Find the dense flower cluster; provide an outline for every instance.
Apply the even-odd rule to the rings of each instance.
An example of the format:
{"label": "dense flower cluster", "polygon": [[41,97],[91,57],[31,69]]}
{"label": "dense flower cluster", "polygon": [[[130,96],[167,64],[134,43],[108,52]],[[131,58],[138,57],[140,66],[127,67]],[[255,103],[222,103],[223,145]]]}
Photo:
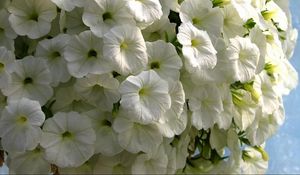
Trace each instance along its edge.
{"label": "dense flower cluster", "polygon": [[264,173],[268,166],[268,156],[264,149],[265,142],[284,121],[284,109],[281,96],[288,94],[297,84],[298,74],[289,62],[297,39],[297,31],[293,29],[287,0],[34,0],[1,0],[0,7],[0,113],[0,126],[1,148],[6,154],[10,173],[25,173],[46,174],[51,172],[68,173],[96,174],[103,173],[165,174],[182,173]]}

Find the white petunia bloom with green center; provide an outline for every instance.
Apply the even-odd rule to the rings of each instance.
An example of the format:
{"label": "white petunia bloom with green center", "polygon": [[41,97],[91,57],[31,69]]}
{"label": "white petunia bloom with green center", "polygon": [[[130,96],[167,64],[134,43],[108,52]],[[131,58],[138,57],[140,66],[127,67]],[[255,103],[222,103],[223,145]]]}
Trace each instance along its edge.
{"label": "white petunia bloom with green center", "polygon": [[146,125],[135,122],[121,115],[114,120],[113,124],[113,128],[118,134],[118,139],[119,143],[121,146],[123,148],[127,151],[133,153],[137,153],[141,151],[145,153],[150,153],[150,154],[154,153],[162,142],[163,141],[163,137],[158,130],[156,126],[152,124],[148,124]]}
{"label": "white petunia bloom with green center", "polygon": [[221,112],[224,110],[223,107],[221,96],[219,90],[216,86],[217,85],[203,85],[205,86],[200,87],[195,90],[194,95],[189,101],[190,110],[192,111],[192,124],[198,129],[205,129],[205,130],[212,127],[217,121],[220,116]]}
{"label": "white petunia bloom with green center", "polygon": [[148,42],[146,43],[148,56],[148,64],[147,68],[153,70],[162,78],[169,81],[174,81],[179,80],[180,74],[179,70],[182,66],[182,62],[181,59],[177,53],[175,48],[172,44],[164,42],[165,41],[159,40],[158,41],[152,42]]}
{"label": "white petunia bloom with green center", "polygon": [[96,140],[96,136],[90,121],[88,117],[83,116],[76,112],[72,112],[66,113],[60,112],[55,114],[52,118],[46,120],[43,127],[43,132],[41,141],[41,145],[45,150],[45,157],[49,162],[54,164],[60,167],[74,167],[79,166],[89,159],[94,153],[94,145]]}
{"label": "white petunia bloom with green center", "polygon": [[96,35],[99,37],[101,37],[106,33],[112,28],[115,26],[120,25],[128,24],[135,25],[135,22],[133,18],[126,5],[126,1],[122,0],[94,0],[96,1],[91,1],[87,3],[87,5],[84,9],[82,19],[84,23],[85,24],[90,27],[91,31]]}
{"label": "white petunia bloom with green center", "polygon": [[127,0],[127,6],[128,6],[136,21],[141,24],[142,27],[147,26],[151,24],[155,21],[160,19],[163,14],[161,5],[159,1],[160,0]]}
{"label": "white petunia bloom with green center", "polygon": [[180,9],[180,13],[179,13],[181,21],[184,23],[191,23],[199,29],[207,31],[210,36],[213,37],[220,37],[223,26],[223,17],[220,8],[212,8],[213,6],[211,1],[209,0],[186,0],[182,2]]}
{"label": "white petunia bloom with green center", "polygon": [[9,14],[6,9],[1,9],[0,7],[0,45],[5,47],[10,50],[14,50],[14,40],[17,36],[16,34],[10,25],[8,18],[9,18]]}
{"label": "white petunia bloom with green center", "polygon": [[8,50],[4,47],[0,47],[0,88],[3,88],[7,86],[10,80],[10,74],[13,70],[14,65],[15,61],[15,58],[14,53]]}
{"label": "white petunia bloom with green center", "polygon": [[67,63],[63,56],[64,50],[68,42],[70,37],[69,36],[65,34],[61,34],[51,39],[46,39],[39,42],[36,49],[35,55],[36,57],[40,57],[46,60],[48,66],[52,76],[52,81],[51,85],[56,86],[61,82],[67,82],[71,77],[67,69]]}
{"label": "white petunia bloom with green center", "polygon": [[158,121],[161,117],[163,113],[170,109],[171,105],[171,100],[169,92],[168,82],[159,77],[155,71],[151,70],[149,71],[144,71],[136,76],[129,76],[126,80],[121,83],[119,90],[121,94],[121,99],[120,104],[127,112],[131,113],[130,117],[135,119],[142,123],[150,123],[154,121]]}
{"label": "white petunia bloom with green center", "polygon": [[40,127],[43,123],[45,119],[45,116],[41,109],[40,104],[36,101],[30,100],[26,98],[24,98],[14,101],[9,101],[7,105],[2,112],[2,116],[0,122],[0,130],[1,142],[4,149],[9,152],[23,152],[27,150],[33,150],[38,144],[40,142],[42,131]]}
{"label": "white petunia bloom with green center", "polygon": [[14,153],[10,155],[9,155],[8,159],[9,171],[12,174],[50,174],[51,170],[51,167],[49,162],[45,160],[44,155],[44,150],[38,146],[38,147],[30,151],[28,151],[20,153]]}
{"label": "white petunia bloom with green center", "polygon": [[217,55],[216,57],[217,52],[212,44],[212,43],[209,36],[206,31],[199,30],[190,23],[183,23],[179,28],[179,32],[177,35],[178,41],[183,45],[182,50],[183,54],[186,59],[185,64],[187,70],[191,72],[194,72],[203,68],[207,68],[211,69],[215,67],[217,63]]}
{"label": "white petunia bloom with green center", "polygon": [[104,44],[103,49],[104,54],[104,58],[108,61],[113,65],[117,72],[123,75],[134,74],[140,71],[145,68],[148,62],[145,42],[141,32],[139,28],[133,26],[125,25],[117,26],[113,28],[107,33],[104,36],[103,40]]}
{"label": "white petunia bloom with green center", "polygon": [[46,35],[50,32],[51,27],[51,23],[57,15],[56,8],[55,4],[54,4],[49,0],[42,0],[44,1],[36,0],[27,0],[25,1],[13,0],[9,6],[8,10],[11,14],[9,17],[9,21],[12,27],[17,34],[22,36],[26,35],[32,39],[36,39]]}
{"label": "white petunia bloom with green center", "polygon": [[80,96],[91,105],[102,108],[102,109],[111,110],[113,109],[113,104],[119,101],[120,99],[120,93],[118,92],[119,84],[118,80],[114,78],[112,74],[110,72],[109,74],[105,74],[97,75],[90,74],[83,78],[77,79],[76,84],[75,82],[74,87],[79,96]]}
{"label": "white petunia bloom with green center", "polygon": [[102,155],[109,156],[113,156],[123,151],[123,149],[118,142],[118,137],[117,133],[113,130],[112,125],[114,119],[113,116],[112,112],[105,111],[97,109],[95,109],[84,113],[84,115],[88,116],[90,119],[92,123],[93,129],[94,129],[96,134],[95,153],[101,153]]}
{"label": "white petunia bloom with green center", "polygon": [[111,67],[103,57],[102,47],[103,47],[102,39],[97,37],[90,31],[85,31],[77,35],[73,36],[70,40],[65,50],[64,54],[64,58],[66,59],[69,72],[71,75],[77,78],[81,78],[86,75],[90,73],[96,74],[100,74],[107,73],[112,71]]}
{"label": "white petunia bloom with green center", "polygon": [[2,89],[3,94],[7,96],[9,100],[18,100],[24,97],[34,100],[38,100],[41,105],[43,105],[51,98],[53,94],[53,90],[50,85],[51,81],[51,75],[45,60],[41,59],[32,56],[28,56],[24,58],[16,61],[14,70],[11,74],[11,80],[9,84],[8,84],[6,88]]}
{"label": "white petunia bloom with green center", "polygon": [[228,59],[233,61],[234,67],[234,79],[237,81],[245,82],[251,79],[255,76],[256,71],[259,61],[260,56],[260,52],[257,46],[253,43],[251,41],[249,38],[244,38],[237,36],[234,38],[230,39],[230,42],[228,47],[226,51],[227,57]]}
{"label": "white petunia bloom with green center", "polygon": [[165,112],[163,116],[158,123],[156,123],[157,126],[163,136],[170,138],[174,137],[176,135],[180,135],[186,127],[187,123],[187,114],[185,110],[184,111],[185,97],[184,91],[182,85],[178,80],[177,82],[175,82],[169,83],[170,87],[170,91],[169,91],[171,99],[171,108],[167,111]]}

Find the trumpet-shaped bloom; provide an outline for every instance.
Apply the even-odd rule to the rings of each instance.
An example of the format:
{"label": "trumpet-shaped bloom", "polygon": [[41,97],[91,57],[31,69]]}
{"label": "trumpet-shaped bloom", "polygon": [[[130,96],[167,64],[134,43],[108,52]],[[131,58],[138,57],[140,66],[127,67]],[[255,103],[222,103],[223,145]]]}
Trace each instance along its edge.
{"label": "trumpet-shaped bloom", "polygon": [[103,54],[102,49],[103,45],[102,43],[102,39],[97,37],[90,31],[85,31],[77,35],[73,36],[70,40],[66,48],[64,53],[64,57],[67,61],[68,70],[71,75],[77,78],[81,78],[86,75],[90,73],[96,74],[100,74],[107,73],[112,71],[111,67],[107,63],[103,58]]}
{"label": "trumpet-shaped bloom", "polygon": [[156,126],[151,124],[145,125],[138,123],[132,121],[123,116],[119,116],[114,120],[113,124],[113,128],[118,134],[118,140],[121,147],[128,151],[132,153],[137,153],[141,151],[146,153],[150,153],[150,154],[154,153],[163,140],[163,138]]}
{"label": "trumpet-shaped bloom", "polygon": [[223,17],[220,8],[212,8],[212,2],[209,0],[185,0],[181,5],[180,9],[180,13],[179,13],[181,21],[184,23],[191,23],[199,29],[207,31],[211,37],[220,37],[223,26]]}
{"label": "trumpet-shaped bloom", "polygon": [[96,136],[94,131],[92,128],[90,120],[85,116],[83,116],[76,112],[72,112],[66,113],[58,112],[51,118],[45,121],[43,128],[43,132],[41,141],[41,145],[45,150],[45,156],[46,160],[60,167],[74,167],[79,166],[89,159],[94,153],[94,144],[96,140]]}
{"label": "trumpet-shaped bloom", "polygon": [[220,116],[220,114],[223,110],[223,106],[222,101],[219,90],[215,85],[205,85],[205,86],[197,88],[197,93],[194,93],[194,97],[191,98],[189,102],[190,108],[192,112],[192,124],[198,129],[205,129],[205,130],[211,127],[215,124],[217,120]]}
{"label": "trumpet-shaped bloom", "polygon": [[109,156],[113,156],[120,153],[123,149],[118,142],[118,137],[117,133],[113,130],[112,126],[113,120],[112,112],[104,111],[96,109],[92,110],[84,113],[84,115],[88,116],[91,120],[93,128],[94,129],[96,134],[95,153],[101,153],[102,155]]}
{"label": "trumpet-shaped bloom", "polygon": [[15,62],[14,53],[8,50],[4,47],[0,47],[0,88],[3,88],[8,85],[9,82],[11,78],[9,72],[10,74],[13,70],[14,64]]}
{"label": "trumpet-shaped bloom", "polygon": [[0,8],[1,9],[0,12],[0,45],[5,47],[10,50],[14,50],[14,40],[17,36],[16,34],[10,25],[8,18],[9,17],[9,13],[4,9],[2,9]]}
{"label": "trumpet-shaped bloom", "polygon": [[172,44],[164,42],[165,41],[159,40],[158,41],[152,42],[148,42],[146,43],[148,56],[148,69],[152,69],[153,70],[162,78],[169,81],[172,80],[174,81],[179,80],[180,73],[179,71],[182,66],[182,62],[181,59],[177,53],[175,48]]}
{"label": "trumpet-shaped bloom", "polygon": [[57,86],[59,82],[64,82],[68,81],[71,77],[67,69],[67,64],[63,56],[64,50],[69,40],[69,36],[64,34],[61,34],[51,39],[47,39],[40,41],[36,49],[35,55],[36,57],[40,57],[46,60],[46,62],[49,67],[49,71],[51,72],[52,78],[52,83],[50,83],[54,86]]}
{"label": "trumpet-shaped bloom", "polygon": [[168,155],[165,150],[163,144],[159,146],[159,148],[154,153],[150,154],[142,154],[138,155],[135,161],[132,166],[132,174],[166,174],[168,163]]}
{"label": "trumpet-shaped bloom", "polygon": [[185,96],[182,85],[180,82],[173,82],[170,86],[171,107],[170,109],[163,114],[163,116],[157,124],[158,128],[162,134],[166,137],[170,138],[175,136],[176,135],[180,135],[186,127],[187,123],[187,114],[184,110]]}
{"label": "trumpet-shaped bloom", "polygon": [[37,146],[40,141],[42,132],[40,127],[43,123],[45,119],[45,116],[41,109],[40,104],[36,101],[30,100],[26,98],[21,99],[16,101],[9,101],[8,104],[2,112],[2,116],[0,122],[0,133],[2,145],[5,150],[9,152],[23,152],[27,150],[33,150]]}
{"label": "trumpet-shaped bloom", "polygon": [[9,17],[9,21],[12,27],[17,34],[22,36],[26,35],[30,38],[35,39],[39,38],[45,35],[50,31],[51,27],[51,23],[57,15],[56,8],[55,4],[54,4],[49,0],[42,0],[44,1],[36,0],[27,0],[25,1],[13,0],[8,8],[8,9],[11,14]]}
{"label": "trumpet-shaped bloom", "polygon": [[98,0],[94,1],[90,1],[85,8],[84,11],[82,18],[83,22],[88,26],[89,26],[92,32],[99,37],[101,37],[106,33],[112,28],[115,26],[120,25],[128,24],[135,25],[135,22],[133,18],[126,5],[126,1],[122,0]]}
{"label": "trumpet-shaped bloom", "polygon": [[12,153],[12,155],[9,155],[9,160],[8,164],[9,168],[9,172],[12,174],[48,174],[51,172],[51,168],[50,163],[47,162],[44,157],[44,151],[42,148],[38,147],[31,151],[27,151],[23,153]]}
{"label": "trumpet-shaped bloom", "polygon": [[160,0],[144,0],[140,1],[132,0],[128,0],[127,4],[136,21],[143,24],[143,25],[147,25],[151,24],[156,20],[160,19],[163,14],[161,5],[159,1]]}
{"label": "trumpet-shaped bloom", "polygon": [[109,32],[105,34],[103,39],[104,43],[103,49],[104,53],[104,58],[108,60],[113,65],[117,72],[123,75],[134,74],[140,71],[146,67],[148,61],[147,56],[146,49],[146,45],[141,32],[139,28],[127,25],[123,25],[121,26],[117,26],[111,29]]}
{"label": "trumpet-shaped bloom", "polygon": [[144,71],[136,76],[129,76],[120,86],[119,90],[121,94],[121,100],[120,102],[122,107],[129,112],[132,113],[131,118],[137,119],[140,122],[144,123],[148,123],[153,121],[157,121],[161,118],[162,114],[168,110],[171,106],[171,99],[169,93],[168,83],[157,75],[157,73],[152,70],[148,71]]}
{"label": "trumpet-shaped bloom", "polygon": [[256,71],[259,60],[260,53],[258,47],[254,44],[253,44],[249,38],[244,38],[237,36],[234,38],[230,39],[230,43],[228,48],[227,49],[227,58],[234,61],[234,66],[235,77],[236,81],[246,82],[247,81],[251,79],[255,76]]}
{"label": "trumpet-shaped bloom", "polygon": [[217,63],[217,55],[216,57],[217,52],[212,44],[212,43],[209,36],[206,31],[199,30],[190,23],[183,23],[179,28],[179,33],[177,34],[178,40],[183,46],[182,49],[183,54],[185,58],[186,67],[188,71],[193,72],[200,70],[203,68],[209,68],[211,69],[215,67]]}
{"label": "trumpet-shaped bloom", "polygon": [[51,98],[53,94],[53,90],[50,85],[51,81],[51,75],[45,60],[41,59],[32,56],[28,56],[24,58],[16,61],[15,69],[11,75],[12,79],[10,83],[3,90],[3,94],[7,96],[9,100],[18,100],[24,97],[34,100],[38,100],[41,105],[43,105]]}
{"label": "trumpet-shaped bloom", "polygon": [[102,109],[111,110],[113,109],[113,104],[119,101],[120,97],[120,95],[118,91],[119,85],[119,83],[117,79],[113,78],[113,74],[108,74],[96,75],[90,74],[85,77],[80,79],[77,79],[76,83],[74,85],[75,90],[79,93],[78,95],[83,97],[84,101],[85,100],[92,105],[95,106],[102,108]]}

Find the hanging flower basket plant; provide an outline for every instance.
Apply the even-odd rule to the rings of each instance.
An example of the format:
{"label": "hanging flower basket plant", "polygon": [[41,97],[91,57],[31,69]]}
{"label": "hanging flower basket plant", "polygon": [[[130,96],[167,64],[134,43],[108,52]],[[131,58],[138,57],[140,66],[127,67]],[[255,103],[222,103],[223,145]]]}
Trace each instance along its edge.
{"label": "hanging flower basket plant", "polygon": [[28,174],[78,174],[165,174],[232,173],[261,174],[266,172],[268,165],[268,154],[264,149],[266,140],[273,135],[284,121],[284,108],[281,97],[288,94],[297,84],[299,76],[289,61],[292,55],[297,37],[297,30],[293,29],[287,0],[89,0],[0,0],[0,141],[1,149],[0,164],[5,163],[9,168],[9,173]]}

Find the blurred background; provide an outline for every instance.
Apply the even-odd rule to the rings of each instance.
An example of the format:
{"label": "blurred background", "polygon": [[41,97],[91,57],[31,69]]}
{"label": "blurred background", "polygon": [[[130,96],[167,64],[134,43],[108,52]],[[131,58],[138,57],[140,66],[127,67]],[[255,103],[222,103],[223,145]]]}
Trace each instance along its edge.
{"label": "blurred background", "polygon": [[[284,101],[286,112],[286,118],[285,122],[276,135],[271,138],[267,143],[266,149],[269,154],[270,159],[269,164],[269,168],[267,174],[300,174],[300,85],[296,89],[291,92],[289,96],[284,96]],[[292,17],[294,27],[300,31],[300,4],[300,0],[290,0],[290,6]],[[292,64],[300,74],[300,37],[298,36],[297,46],[296,46],[293,58],[291,60]],[[0,174],[7,174],[8,168],[3,166],[0,170]]]}
{"label": "blurred background", "polygon": [[[271,138],[267,143],[266,149],[269,154],[270,160],[269,165],[268,174],[300,174],[300,86],[298,85],[289,95],[284,97],[284,102],[286,117],[285,123],[281,127],[276,135]],[[293,26],[298,29],[299,34],[298,37],[297,45],[295,49],[293,57],[291,60],[292,64],[296,69],[299,75],[300,71],[300,0],[290,0],[290,7],[292,15]]]}

